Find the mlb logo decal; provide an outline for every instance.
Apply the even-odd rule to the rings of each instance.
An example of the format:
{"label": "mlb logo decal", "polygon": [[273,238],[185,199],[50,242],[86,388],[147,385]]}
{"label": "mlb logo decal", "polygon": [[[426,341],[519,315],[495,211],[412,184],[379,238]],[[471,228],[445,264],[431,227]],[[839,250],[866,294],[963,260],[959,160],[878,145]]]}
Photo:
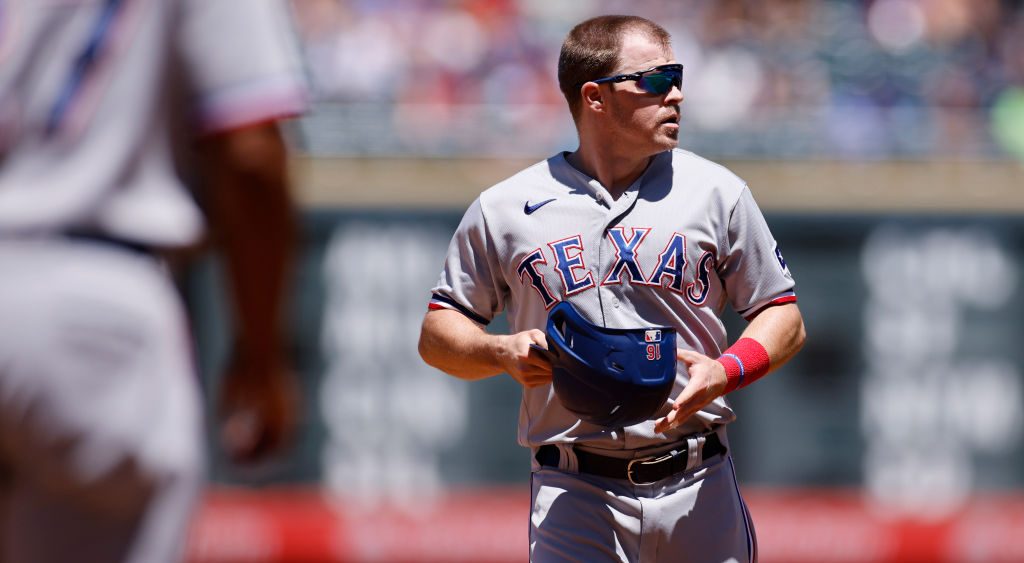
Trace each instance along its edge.
{"label": "mlb logo decal", "polygon": [[646,330],[645,333],[645,342],[652,343],[661,342],[662,338],[662,330]]}

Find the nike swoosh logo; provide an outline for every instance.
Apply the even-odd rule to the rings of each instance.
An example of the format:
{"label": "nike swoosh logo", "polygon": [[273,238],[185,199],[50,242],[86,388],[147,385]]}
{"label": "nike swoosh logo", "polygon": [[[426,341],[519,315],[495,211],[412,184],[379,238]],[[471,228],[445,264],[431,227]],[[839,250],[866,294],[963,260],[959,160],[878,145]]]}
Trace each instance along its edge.
{"label": "nike swoosh logo", "polygon": [[523,209],[525,214],[529,215],[533,213],[543,206],[555,200],[557,198],[553,198],[531,205],[530,205],[529,201],[526,202]]}

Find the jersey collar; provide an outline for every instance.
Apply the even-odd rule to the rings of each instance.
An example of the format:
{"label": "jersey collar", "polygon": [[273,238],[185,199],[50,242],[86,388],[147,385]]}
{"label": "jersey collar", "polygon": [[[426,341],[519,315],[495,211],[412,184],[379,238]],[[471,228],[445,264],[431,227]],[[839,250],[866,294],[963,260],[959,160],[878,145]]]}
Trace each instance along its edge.
{"label": "jersey collar", "polygon": [[611,210],[632,206],[646,179],[655,175],[657,171],[671,161],[671,151],[665,151],[654,156],[646,169],[623,193],[618,200],[613,199],[609,191],[597,180],[572,166],[567,159],[568,152],[564,151],[558,155],[557,160],[559,167],[566,170],[577,186],[584,189],[594,198],[597,203]]}

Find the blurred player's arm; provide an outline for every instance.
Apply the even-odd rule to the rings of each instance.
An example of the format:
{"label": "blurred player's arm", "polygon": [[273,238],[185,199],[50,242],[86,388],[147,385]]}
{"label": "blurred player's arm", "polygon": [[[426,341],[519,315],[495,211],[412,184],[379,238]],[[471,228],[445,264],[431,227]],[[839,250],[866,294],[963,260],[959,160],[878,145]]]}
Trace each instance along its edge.
{"label": "blurred player's arm", "polygon": [[[806,334],[802,316],[796,303],[787,303],[766,308],[753,317],[737,342],[749,339],[762,347],[766,357],[765,374],[778,368],[794,356],[804,344]],[[686,363],[689,376],[689,381],[675,401],[671,411],[656,422],[655,432],[663,432],[680,424],[716,398],[732,390],[725,366],[721,361],[693,351],[678,350],[678,359]]]}
{"label": "blurred player's arm", "polygon": [[236,336],[233,353],[220,393],[221,437],[227,453],[234,461],[254,461],[277,451],[285,444],[293,431],[297,398],[297,386],[287,361],[283,336],[286,287],[295,240],[295,213],[288,188],[286,148],[276,123],[270,121],[207,135],[198,140],[198,152],[203,173],[203,198],[210,220],[214,243],[222,253],[226,265]]}
{"label": "blurred player's arm", "polygon": [[447,309],[428,310],[422,325],[418,351],[426,363],[451,375],[468,380],[475,380],[493,376],[502,373],[507,373],[527,388],[545,384],[551,382],[551,365],[531,344],[546,349],[546,337],[542,331],[534,329],[507,335],[488,334],[481,326],[458,311]]}

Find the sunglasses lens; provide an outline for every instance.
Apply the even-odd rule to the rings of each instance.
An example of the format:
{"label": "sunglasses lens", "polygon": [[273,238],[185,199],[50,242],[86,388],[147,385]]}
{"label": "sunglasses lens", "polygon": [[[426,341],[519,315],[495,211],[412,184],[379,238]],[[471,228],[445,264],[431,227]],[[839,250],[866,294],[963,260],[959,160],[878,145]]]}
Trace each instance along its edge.
{"label": "sunglasses lens", "polygon": [[664,94],[670,90],[673,85],[681,89],[682,79],[682,72],[675,70],[666,70],[644,75],[638,82],[639,87],[645,91],[652,94]]}

